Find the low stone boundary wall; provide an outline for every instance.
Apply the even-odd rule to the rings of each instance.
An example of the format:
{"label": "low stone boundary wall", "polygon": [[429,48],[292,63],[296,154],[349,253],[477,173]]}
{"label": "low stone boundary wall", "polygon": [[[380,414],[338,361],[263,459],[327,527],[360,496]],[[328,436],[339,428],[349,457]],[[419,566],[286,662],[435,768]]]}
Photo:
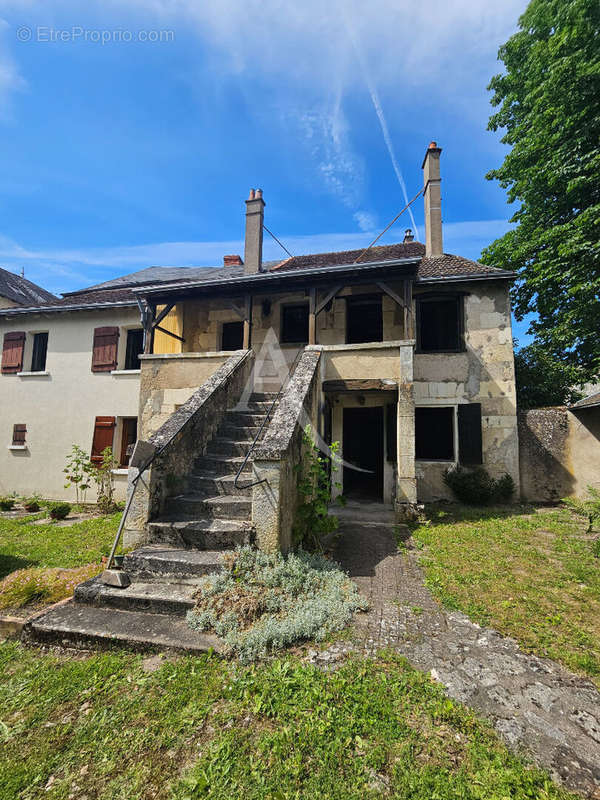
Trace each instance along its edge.
{"label": "low stone boundary wall", "polygon": [[321,354],[320,350],[306,350],[301,357],[280,400],[263,439],[253,453],[253,480],[266,480],[253,487],[252,502],[252,521],[255,528],[258,547],[268,552],[289,551],[292,546],[292,529],[298,501],[297,478],[294,468],[301,460],[303,431],[308,423],[316,424],[318,393],[318,367]]}
{"label": "low stone boundary wall", "polygon": [[519,441],[519,453],[522,499],[531,502],[555,502],[566,496],[585,496],[588,484],[600,489],[600,408],[581,409],[572,411],[562,406],[519,411],[518,419]]}
{"label": "low stone boundary wall", "polygon": [[[143,444],[148,453],[161,451],[150,468],[139,481],[124,530],[124,545],[130,547],[144,542],[146,525],[148,521],[158,516],[163,509],[166,498],[170,495],[183,491],[185,480],[192,469],[195,460],[204,453],[207,445],[213,437],[227,410],[236,404],[250,380],[254,362],[254,353],[249,351],[237,351],[200,386],[183,406],[177,409],[150,439]],[[131,468],[129,476],[129,492],[138,470]]]}

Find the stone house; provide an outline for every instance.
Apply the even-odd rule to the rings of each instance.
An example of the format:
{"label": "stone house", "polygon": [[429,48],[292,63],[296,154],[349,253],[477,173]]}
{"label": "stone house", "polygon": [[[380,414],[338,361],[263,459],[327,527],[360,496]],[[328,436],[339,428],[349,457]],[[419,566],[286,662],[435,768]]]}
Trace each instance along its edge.
{"label": "stone house", "polygon": [[324,452],[333,441],[341,443],[335,478],[348,499],[403,505],[448,496],[442,478],[445,469],[456,464],[482,465],[496,477],[508,471],[519,487],[516,401],[509,296],[513,275],[444,251],[441,206],[440,148],[432,141],[423,160],[426,243],[420,245],[407,230],[403,242],[360,250],[300,256],[264,264],[262,254],[265,203],[261,190],[252,190],[246,202],[245,256],[227,255],[221,268],[171,271],[149,269],[88,292],[124,293],[140,307],[144,351],[140,358],[137,440],[129,465],[129,486],[123,536],[127,550],[122,571],[91,580],[76,588],[74,600],[29,624],[28,635],[38,640],[113,641],[120,639],[140,645],[201,650],[215,643],[187,627],[180,619],[192,605],[199,577],[219,569],[223,550],[252,541],[265,551],[290,550],[298,501],[298,470],[304,458],[303,432],[309,425],[316,443]]}

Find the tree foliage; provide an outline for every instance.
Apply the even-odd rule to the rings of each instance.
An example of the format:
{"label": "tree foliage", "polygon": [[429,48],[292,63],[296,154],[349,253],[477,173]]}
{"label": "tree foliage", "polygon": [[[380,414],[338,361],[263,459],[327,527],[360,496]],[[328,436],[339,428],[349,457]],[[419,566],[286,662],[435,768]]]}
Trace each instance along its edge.
{"label": "tree foliage", "polygon": [[489,120],[490,130],[504,129],[503,142],[511,147],[502,165],[487,175],[507,190],[508,200],[520,204],[512,219],[517,226],[492,244],[483,254],[484,262],[518,272],[519,278],[513,290],[514,311],[519,320],[532,310],[538,314],[530,329],[542,349],[562,362],[579,365],[588,379],[600,373],[600,160],[600,3],[596,0],[532,0],[519,21],[519,30],[498,51],[506,71],[492,78],[489,88],[493,93],[491,104],[499,109]]}
{"label": "tree foliage", "polygon": [[515,351],[515,369],[517,404],[520,409],[526,409],[562,405],[574,402],[583,396],[576,388],[581,378],[578,368],[560,361],[547,351],[544,347],[535,343]]}

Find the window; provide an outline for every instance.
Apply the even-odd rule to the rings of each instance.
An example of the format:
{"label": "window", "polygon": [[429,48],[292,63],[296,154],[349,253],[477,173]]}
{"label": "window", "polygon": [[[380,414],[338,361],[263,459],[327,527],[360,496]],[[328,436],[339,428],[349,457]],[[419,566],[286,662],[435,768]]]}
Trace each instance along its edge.
{"label": "window", "polygon": [[224,351],[235,351],[243,348],[243,329],[244,323],[241,321],[224,323],[222,327],[222,338],[221,349]]}
{"label": "window", "polygon": [[444,352],[457,352],[464,349],[462,334],[463,303],[460,295],[433,295],[417,297],[417,306],[418,350],[425,353]]}
{"label": "window", "polygon": [[119,327],[99,327],[94,330],[92,361],[92,366],[91,368],[93,372],[109,372],[117,369],[117,358],[119,335]]}
{"label": "window", "polygon": [[144,333],[142,329],[132,329],[127,331],[127,336],[126,351],[124,369],[127,370],[140,370],[140,355],[143,351],[143,345]]}
{"label": "window", "polygon": [[102,416],[95,418],[95,422],[92,446],[91,455],[91,462],[99,466],[102,462],[102,454],[105,449],[113,446],[114,431],[116,422],[115,417]]}
{"label": "window", "polygon": [[282,344],[304,344],[308,343],[308,304],[298,304],[294,305],[283,306],[281,312],[281,338],[280,340]]}
{"label": "window", "polygon": [[31,367],[31,372],[43,372],[46,368],[47,349],[48,341],[48,332],[41,332],[33,334],[33,345]]}
{"label": "window", "polygon": [[381,342],[383,337],[382,296],[348,296],[346,300],[346,340],[348,344],[368,342]]}
{"label": "window", "polygon": [[23,361],[23,355],[26,335],[25,332],[16,332],[15,331],[5,333],[3,341],[2,361],[1,370],[2,374],[15,374],[22,371]]}
{"label": "window", "polygon": [[483,463],[482,452],[482,426],[481,403],[472,403],[458,405],[458,427],[459,459],[460,463],[467,466],[480,465]]}
{"label": "window", "polygon": [[137,440],[137,417],[122,418],[121,443],[119,463],[121,467],[127,467],[133,451],[133,448]]}
{"label": "window", "polygon": [[433,461],[437,460],[446,461],[454,461],[454,407],[417,407],[415,411],[415,459]]}
{"label": "window", "polygon": [[25,424],[14,424],[13,429],[12,446],[17,447],[24,447],[26,443],[26,434],[27,430]]}

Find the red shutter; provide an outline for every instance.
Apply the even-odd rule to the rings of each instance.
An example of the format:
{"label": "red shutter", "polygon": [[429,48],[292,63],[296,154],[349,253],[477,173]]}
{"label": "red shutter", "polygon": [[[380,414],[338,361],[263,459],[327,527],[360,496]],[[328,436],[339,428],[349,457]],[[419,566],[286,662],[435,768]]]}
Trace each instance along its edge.
{"label": "red shutter", "polygon": [[102,416],[95,418],[95,424],[91,456],[92,463],[99,464],[102,462],[102,453],[105,448],[113,446],[114,430],[116,421],[115,417]]}
{"label": "red shutter", "polygon": [[92,372],[105,372],[114,370],[117,366],[117,357],[119,334],[119,328],[110,326],[108,327],[101,327],[94,330],[92,365]]}
{"label": "red shutter", "polygon": [[4,335],[1,371],[4,374],[16,373],[22,371],[24,345],[26,336],[25,332],[8,332]]}
{"label": "red shutter", "polygon": [[13,438],[12,442],[13,446],[21,446],[25,445],[26,441],[26,424],[14,424],[13,429]]}

